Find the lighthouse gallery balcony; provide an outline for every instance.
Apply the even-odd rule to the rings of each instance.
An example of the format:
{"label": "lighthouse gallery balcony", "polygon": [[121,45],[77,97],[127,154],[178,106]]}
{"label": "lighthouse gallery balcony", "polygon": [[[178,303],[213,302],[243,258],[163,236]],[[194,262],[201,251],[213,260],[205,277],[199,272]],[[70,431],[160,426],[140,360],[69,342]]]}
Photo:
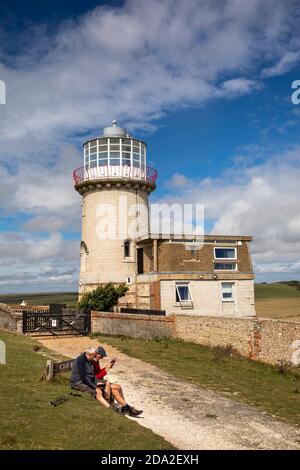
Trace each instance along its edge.
{"label": "lighthouse gallery balcony", "polygon": [[78,168],[73,171],[73,178],[75,185],[82,182],[95,180],[110,179],[117,179],[121,178],[137,180],[143,180],[147,183],[155,185],[157,177],[157,171],[150,167],[139,167],[124,165],[101,165],[97,166],[94,166],[90,168],[87,166]]}
{"label": "lighthouse gallery balcony", "polygon": [[115,134],[118,130],[123,131],[121,128],[115,127],[108,128],[108,136],[90,140],[84,144],[84,166],[73,171],[73,177],[76,188],[81,186],[86,182],[93,184],[97,181],[101,182],[105,181],[134,182],[144,183],[150,190],[154,190],[157,177],[157,171],[146,165],[146,144],[125,134],[117,137]]}

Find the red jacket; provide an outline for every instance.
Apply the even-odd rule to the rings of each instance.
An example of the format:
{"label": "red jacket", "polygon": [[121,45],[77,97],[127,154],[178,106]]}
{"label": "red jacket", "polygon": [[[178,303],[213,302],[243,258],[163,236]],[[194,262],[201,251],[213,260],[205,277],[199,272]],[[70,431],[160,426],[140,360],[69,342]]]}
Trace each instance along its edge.
{"label": "red jacket", "polygon": [[93,361],[94,367],[94,372],[96,379],[101,380],[107,373],[106,369],[100,367],[99,361],[95,360]]}

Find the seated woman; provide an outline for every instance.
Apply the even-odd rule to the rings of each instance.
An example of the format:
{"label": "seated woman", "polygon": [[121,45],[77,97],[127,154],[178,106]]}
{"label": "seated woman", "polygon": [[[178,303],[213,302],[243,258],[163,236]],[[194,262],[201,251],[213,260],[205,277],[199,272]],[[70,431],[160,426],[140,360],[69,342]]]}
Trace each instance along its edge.
{"label": "seated woman", "polygon": [[117,401],[121,407],[121,412],[125,414],[128,412],[129,416],[136,417],[140,415],[143,411],[141,410],[137,410],[133,407],[128,404],[125,399],[122,388],[119,384],[110,383],[110,381],[103,379],[107,374],[108,370],[113,367],[117,359],[115,358],[107,365],[102,369],[99,362],[102,358],[107,356],[106,352],[103,347],[99,346],[96,350],[94,357],[94,372],[96,379],[97,387],[103,389],[103,396],[106,400],[111,401],[111,397]]}

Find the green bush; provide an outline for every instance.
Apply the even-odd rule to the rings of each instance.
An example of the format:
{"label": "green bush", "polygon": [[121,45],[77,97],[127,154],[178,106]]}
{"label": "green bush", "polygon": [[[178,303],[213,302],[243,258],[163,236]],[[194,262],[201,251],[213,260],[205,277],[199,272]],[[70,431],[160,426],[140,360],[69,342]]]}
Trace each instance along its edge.
{"label": "green bush", "polygon": [[114,286],[114,285],[110,283],[103,286],[99,286],[94,290],[83,295],[82,299],[79,301],[78,306],[80,309],[87,310],[106,311],[108,312],[113,310],[113,306],[118,303],[119,298],[123,297],[128,290],[127,286],[123,284],[118,286]]}

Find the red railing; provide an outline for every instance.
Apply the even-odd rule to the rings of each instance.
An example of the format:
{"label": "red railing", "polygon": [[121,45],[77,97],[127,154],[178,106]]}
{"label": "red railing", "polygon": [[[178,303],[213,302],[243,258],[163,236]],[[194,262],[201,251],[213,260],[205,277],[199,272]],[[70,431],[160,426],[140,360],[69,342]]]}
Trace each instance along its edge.
{"label": "red railing", "polygon": [[73,179],[76,184],[82,181],[88,180],[108,178],[127,178],[143,180],[155,184],[157,177],[157,171],[150,167],[141,168],[119,165],[112,165],[108,166],[100,166],[88,169],[89,168],[81,167],[73,171]]}

